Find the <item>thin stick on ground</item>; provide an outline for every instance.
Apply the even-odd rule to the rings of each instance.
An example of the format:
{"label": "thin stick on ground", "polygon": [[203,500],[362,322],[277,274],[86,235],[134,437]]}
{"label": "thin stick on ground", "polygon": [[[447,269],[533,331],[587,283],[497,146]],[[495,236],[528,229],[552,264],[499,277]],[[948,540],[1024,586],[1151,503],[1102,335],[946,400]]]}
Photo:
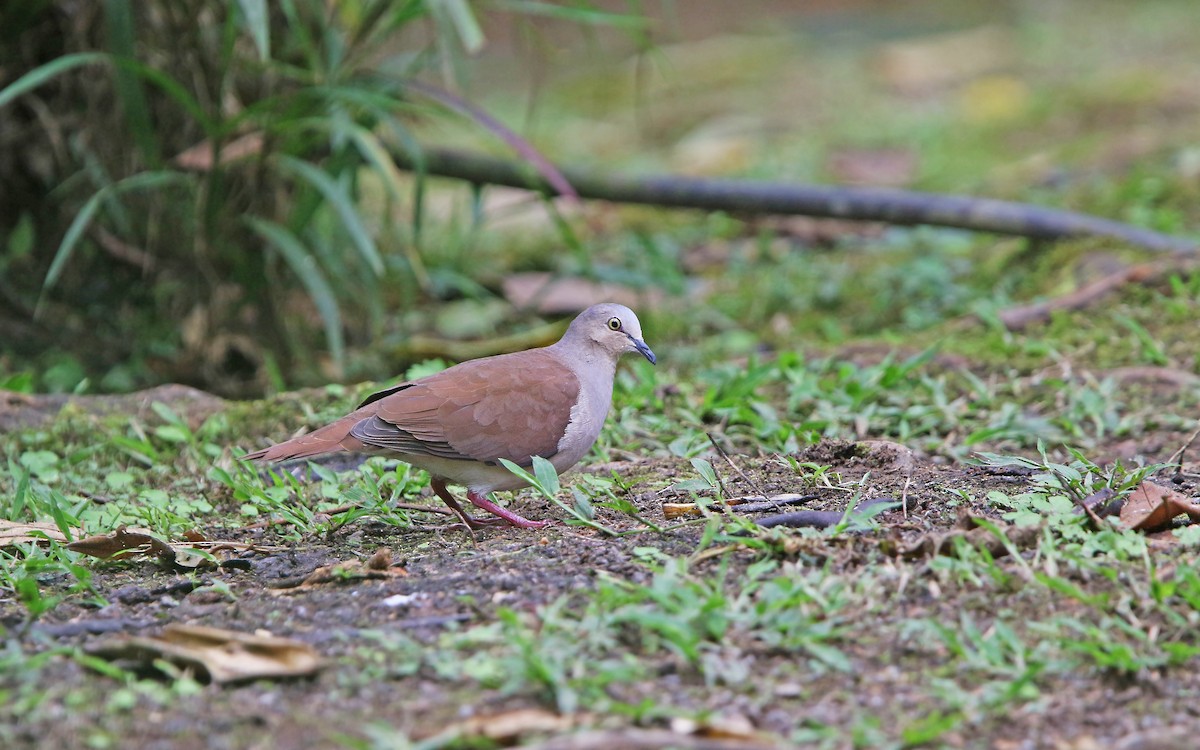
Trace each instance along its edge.
{"label": "thin stick on ground", "polygon": [[1184,443],[1167,461],[1167,465],[1175,465],[1175,475],[1177,476],[1183,473],[1183,468],[1184,456],[1186,452],[1193,444],[1200,435],[1200,421],[1197,422],[1198,426],[1191,434]]}
{"label": "thin stick on ground", "polygon": [[1174,258],[1167,261],[1134,265],[1108,275],[1067,294],[1027,305],[1021,305],[1001,311],[997,317],[1008,330],[1021,330],[1032,324],[1048,320],[1053,312],[1083,309],[1095,303],[1129,283],[1151,283],[1171,273],[1186,270],[1195,264],[1192,258]]}
{"label": "thin stick on ground", "polygon": [[768,741],[740,737],[724,738],[678,733],[667,730],[652,730],[626,729],[621,730],[597,731],[567,734],[530,746],[530,750],[609,750],[613,748],[624,748],[628,750],[666,750],[673,748],[680,750],[767,750],[784,746]]}
{"label": "thin stick on ground", "polygon": [[[751,488],[756,494],[760,495],[766,499],[766,495],[762,491],[755,481],[750,477],[735,463],[724,449],[718,443],[712,433],[705,432],[706,435],[716,451],[729,465]],[[723,486],[721,487],[723,496],[730,497]],[[720,482],[719,475],[718,482]]]}

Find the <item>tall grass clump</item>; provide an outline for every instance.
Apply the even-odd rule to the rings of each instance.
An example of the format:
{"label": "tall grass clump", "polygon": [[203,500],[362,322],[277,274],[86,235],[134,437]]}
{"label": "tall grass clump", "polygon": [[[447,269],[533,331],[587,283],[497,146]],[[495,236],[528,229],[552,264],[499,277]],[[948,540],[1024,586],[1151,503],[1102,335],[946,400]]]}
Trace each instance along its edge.
{"label": "tall grass clump", "polygon": [[0,9],[0,227],[0,375],[15,361],[37,360],[46,387],[71,386],[91,374],[94,386],[115,391],[159,380],[190,382],[233,395],[259,391],[288,372],[292,382],[347,374],[348,350],[381,334],[387,311],[440,292],[425,268],[420,243],[422,181],[402,175],[391,158],[396,152],[421,162],[413,125],[452,115],[443,98],[419,95],[430,86],[453,89],[486,39],[483,27],[501,12],[585,24],[635,25],[639,18],[599,12],[586,3],[469,2],[465,0],[110,0],[97,3],[27,0]]}

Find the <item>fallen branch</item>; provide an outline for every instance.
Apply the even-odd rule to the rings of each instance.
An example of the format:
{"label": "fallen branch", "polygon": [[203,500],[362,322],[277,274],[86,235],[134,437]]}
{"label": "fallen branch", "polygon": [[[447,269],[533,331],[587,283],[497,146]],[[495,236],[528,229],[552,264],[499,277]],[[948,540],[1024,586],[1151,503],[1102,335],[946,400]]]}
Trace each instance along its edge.
{"label": "fallen branch", "polygon": [[[492,184],[530,190],[551,196],[736,213],[744,215],[797,215],[908,226],[931,225],[1047,240],[1102,236],[1154,251],[1192,253],[1200,249],[1197,241],[1087,214],[1009,201],[883,188],[830,186],[723,179],[709,179],[666,175],[637,177],[606,175],[579,168],[557,168],[511,132],[463,100],[429,86],[420,92],[475,118],[519,152],[526,161],[517,162],[459,150],[427,148],[414,155],[397,146],[390,154],[397,167],[418,174],[460,179],[477,185]],[[205,141],[177,156],[175,165],[186,170],[207,171],[213,167],[212,143]],[[222,155],[222,164],[248,158],[263,147],[257,133],[235,141],[251,140],[251,146]]]}
{"label": "fallen branch", "polygon": [[730,738],[709,737],[694,735],[686,735],[666,730],[646,730],[630,729],[625,730],[595,731],[564,735],[530,746],[531,750],[609,750],[613,748],[624,748],[628,750],[668,750],[673,748],[677,750],[766,750],[782,746],[767,741]]}
{"label": "fallen branch", "polygon": [[881,504],[892,504],[896,502],[889,498],[875,498],[861,503],[852,509],[844,511],[825,511],[805,510],[774,514],[755,520],[758,526],[766,528],[781,526],[791,528],[816,528],[820,529],[831,528],[841,523],[845,520],[847,513],[854,514]]}
{"label": "fallen branch", "polygon": [[1170,262],[1148,263],[1131,266],[1097,280],[1065,295],[1031,304],[1014,307],[1000,312],[998,318],[1007,330],[1020,330],[1034,323],[1046,321],[1054,311],[1082,309],[1097,302],[1128,283],[1151,283],[1171,273],[1183,269],[1184,265],[1174,260]]}
{"label": "fallen branch", "polygon": [[[1008,201],[881,188],[825,186],[663,176],[632,177],[600,174],[579,168],[559,168],[561,173],[581,198],[668,207],[726,211],[752,215],[774,214],[801,215],[903,225],[932,225],[1049,240],[1091,236],[1113,238],[1150,250],[1189,253],[1197,251],[1198,242],[1086,214]],[[462,151],[430,148],[423,151],[419,163],[399,148],[391,153],[396,165],[403,169],[464,180],[476,184],[494,184],[537,191],[554,197],[559,192],[525,164]]]}

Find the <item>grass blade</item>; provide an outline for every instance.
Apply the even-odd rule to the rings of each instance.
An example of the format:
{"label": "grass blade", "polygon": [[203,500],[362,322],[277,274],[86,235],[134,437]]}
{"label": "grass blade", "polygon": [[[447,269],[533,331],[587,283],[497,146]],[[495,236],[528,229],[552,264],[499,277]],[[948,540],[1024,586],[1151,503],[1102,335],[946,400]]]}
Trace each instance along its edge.
{"label": "grass blade", "polygon": [[35,315],[41,308],[46,294],[55,284],[75,250],[84,232],[90,224],[102,202],[122,193],[134,190],[159,187],[173,183],[186,183],[189,179],[187,175],[175,172],[156,171],[138,174],[104,187],[92,195],[72,221],[59,246],[44,279],[41,294],[35,309]]}
{"label": "grass blade", "polygon": [[438,21],[452,27],[457,34],[466,52],[472,55],[480,51],[484,45],[485,39],[482,31],[474,14],[466,0],[427,0],[426,5]]}
{"label": "grass blade", "polygon": [[552,495],[558,495],[560,488],[560,483],[557,471],[551,462],[540,456],[533,456],[532,461],[535,475],[539,482],[540,486],[545,488],[545,491]]}
{"label": "grass blade", "polygon": [[376,275],[382,275],[384,268],[382,259],[362,220],[349,197],[330,175],[309,163],[293,157],[286,156],[281,158],[281,163],[288,171],[312,185],[329,203],[338,215],[363,259]]}
{"label": "grass blade", "polygon": [[245,24],[251,35],[259,52],[260,61],[267,61],[270,56],[269,18],[265,0],[237,0],[245,19]]}
{"label": "grass blade", "polygon": [[540,16],[579,24],[600,25],[630,29],[645,29],[648,25],[648,19],[641,15],[612,12],[596,8],[583,6],[564,6],[538,0],[496,0],[494,4],[496,8],[532,16]]}
{"label": "grass blade", "polygon": [[89,225],[100,204],[109,188],[105,187],[92,195],[74,218],[66,231],[43,282],[42,291],[43,296],[52,287],[61,274],[63,269],[73,253],[83,233]]}
{"label": "grass blade", "polygon": [[[118,68],[115,77],[115,89],[132,138],[148,165],[157,166],[161,161],[160,145],[150,114],[150,107],[138,76],[126,68]],[[105,4],[105,17],[109,47],[117,59],[134,59],[136,55],[136,35],[132,10],[129,0],[108,0]]]}
{"label": "grass blade", "polygon": [[247,221],[254,230],[280,252],[285,261],[305,286],[322,319],[332,356],[340,369],[344,363],[344,343],[340,310],[333,290],[313,257],[294,234],[284,227],[264,219],[247,216]]}
{"label": "grass blade", "polygon": [[360,126],[351,126],[348,130],[352,141],[361,155],[374,169],[379,176],[388,195],[393,201],[401,201],[403,177],[386,149],[372,132]]}
{"label": "grass blade", "polygon": [[160,90],[187,111],[204,130],[208,137],[214,137],[219,134],[219,123],[212,118],[187,87],[163,71],[132,58],[115,58],[110,61],[119,69],[129,71]]}
{"label": "grass blade", "polygon": [[19,78],[0,92],[0,107],[3,107],[18,97],[40,86],[58,75],[77,67],[109,60],[109,55],[102,53],[88,52],[66,55],[36,68]]}

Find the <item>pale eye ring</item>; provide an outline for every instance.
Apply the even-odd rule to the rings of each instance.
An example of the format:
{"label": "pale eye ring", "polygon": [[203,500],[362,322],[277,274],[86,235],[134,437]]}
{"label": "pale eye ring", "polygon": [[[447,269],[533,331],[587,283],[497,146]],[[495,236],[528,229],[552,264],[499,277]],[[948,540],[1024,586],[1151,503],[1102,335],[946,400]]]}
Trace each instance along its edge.
{"label": "pale eye ring", "polygon": [[621,330],[622,324],[621,320],[617,317],[611,317],[607,322],[607,326],[611,329],[609,330],[617,331]]}

